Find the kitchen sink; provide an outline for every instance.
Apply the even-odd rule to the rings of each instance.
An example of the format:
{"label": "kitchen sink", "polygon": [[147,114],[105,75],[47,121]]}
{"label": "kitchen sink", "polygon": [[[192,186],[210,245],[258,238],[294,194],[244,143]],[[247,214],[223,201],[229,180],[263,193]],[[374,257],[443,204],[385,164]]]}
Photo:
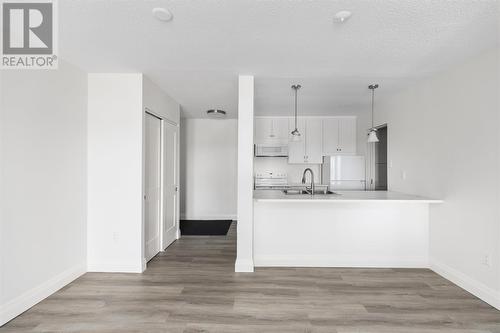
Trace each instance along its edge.
{"label": "kitchen sink", "polygon": [[[284,192],[283,193],[287,195],[303,195],[308,194],[306,195],[310,195],[312,194],[308,191],[303,189],[286,189],[282,191]],[[341,194],[327,190],[326,191],[318,190],[319,191],[315,191],[315,195],[339,195]]]}
{"label": "kitchen sink", "polygon": [[291,189],[286,189],[282,191],[287,195],[292,195],[305,194],[309,194],[311,193],[305,190]]}

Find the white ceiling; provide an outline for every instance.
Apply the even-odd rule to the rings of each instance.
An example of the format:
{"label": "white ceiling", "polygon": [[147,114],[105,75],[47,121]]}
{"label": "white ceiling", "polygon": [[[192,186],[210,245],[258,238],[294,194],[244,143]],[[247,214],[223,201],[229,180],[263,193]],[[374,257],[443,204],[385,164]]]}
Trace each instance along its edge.
{"label": "white ceiling", "polygon": [[[443,70],[497,45],[499,41],[499,1],[390,0],[318,1],[268,0],[192,0],[188,1],[126,0],[59,0],[60,20],[60,53],[62,57],[90,72],[143,72],[163,88],[182,105],[183,117],[202,118],[206,109],[219,108],[227,110],[230,117],[237,117],[237,74],[254,74],[256,79],[256,114],[291,114],[293,102],[290,84],[299,82],[303,87],[299,93],[300,112],[315,115],[353,113],[366,109],[370,100],[369,83],[376,82],[381,85],[376,94],[384,96],[410,85],[418,79]],[[155,20],[150,13],[153,7],[165,7],[173,13],[175,19],[166,23]],[[333,15],[343,8],[352,11],[354,15],[344,24],[333,23]]]}

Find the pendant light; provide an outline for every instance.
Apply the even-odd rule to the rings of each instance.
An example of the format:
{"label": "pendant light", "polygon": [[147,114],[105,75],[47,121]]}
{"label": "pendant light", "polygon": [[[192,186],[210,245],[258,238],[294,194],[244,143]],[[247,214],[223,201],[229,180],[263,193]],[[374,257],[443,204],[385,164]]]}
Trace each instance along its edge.
{"label": "pendant light", "polygon": [[372,122],[372,126],[369,131],[368,136],[368,143],[374,143],[379,142],[379,140],[377,136],[377,130],[374,126],[374,95],[375,89],[376,89],[380,86],[377,84],[373,84],[368,86],[368,87],[372,92],[371,110],[372,114],[371,116]]}
{"label": "pendant light", "polygon": [[298,113],[297,112],[297,93],[298,91],[301,87],[301,85],[295,84],[296,85],[292,85],[291,88],[294,89],[295,99],[295,127],[293,131],[291,132],[292,136],[292,141],[300,141],[301,139],[301,135],[298,129],[297,120]]}

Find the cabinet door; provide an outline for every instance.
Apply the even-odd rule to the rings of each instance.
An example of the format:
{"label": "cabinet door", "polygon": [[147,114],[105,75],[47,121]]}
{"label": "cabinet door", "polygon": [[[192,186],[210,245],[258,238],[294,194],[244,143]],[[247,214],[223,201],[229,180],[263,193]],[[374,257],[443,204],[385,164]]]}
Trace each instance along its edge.
{"label": "cabinet door", "polygon": [[[305,163],[305,158],[306,154],[305,147],[305,137],[306,139],[305,123],[303,119],[298,119],[298,128],[301,135],[301,141],[292,141],[292,135],[290,134],[288,135],[289,139],[288,148],[289,146],[289,152],[288,163],[293,164],[301,164]],[[289,126],[290,132],[295,128],[294,119],[289,119]]]}
{"label": "cabinet door", "polygon": [[323,121],[323,155],[328,156],[335,155],[339,153],[338,149],[339,149],[339,118],[325,118]]}
{"label": "cabinet door", "polygon": [[343,154],[356,154],[356,118],[340,118],[339,123],[339,152]]}
{"label": "cabinet door", "polygon": [[267,143],[271,139],[272,119],[270,118],[255,118],[254,127],[255,125],[254,138],[254,143],[260,144],[261,143]]}
{"label": "cabinet door", "polygon": [[281,143],[287,143],[289,139],[289,132],[291,132],[291,130],[289,130],[289,118],[273,118],[272,121],[272,125],[273,133],[275,137],[276,140]]}
{"label": "cabinet door", "polygon": [[318,164],[322,163],[323,150],[322,143],[323,140],[322,135],[322,120],[310,118],[306,120],[305,152],[306,158],[305,157],[306,163],[314,164]]}

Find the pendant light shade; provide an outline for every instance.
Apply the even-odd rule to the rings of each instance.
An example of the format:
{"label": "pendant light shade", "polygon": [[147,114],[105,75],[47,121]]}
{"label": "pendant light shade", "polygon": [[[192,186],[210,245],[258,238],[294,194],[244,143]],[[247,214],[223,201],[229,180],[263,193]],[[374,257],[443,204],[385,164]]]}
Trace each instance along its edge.
{"label": "pendant light shade", "polygon": [[297,85],[292,85],[291,88],[294,89],[295,105],[295,113],[294,111],[295,119],[295,127],[293,131],[291,133],[292,137],[291,138],[292,141],[296,142],[301,140],[301,135],[298,129],[297,122],[298,113],[297,112],[297,93],[298,91],[301,87],[301,85],[295,84]]}
{"label": "pendant light shade", "polygon": [[301,141],[301,135],[299,131],[297,130],[299,129],[295,129],[291,132],[292,136],[291,139],[294,143],[295,142]]}
{"label": "pendant light shade", "polygon": [[377,84],[373,84],[368,86],[368,88],[372,91],[371,110],[372,113],[371,116],[372,125],[370,129],[368,134],[368,138],[367,142],[370,143],[374,143],[379,142],[379,140],[377,136],[377,130],[374,126],[374,95],[375,89],[376,89],[380,86]]}
{"label": "pendant light shade", "polygon": [[368,143],[374,143],[379,142],[379,140],[377,136],[377,132],[376,129],[373,129],[369,131],[368,138]]}

